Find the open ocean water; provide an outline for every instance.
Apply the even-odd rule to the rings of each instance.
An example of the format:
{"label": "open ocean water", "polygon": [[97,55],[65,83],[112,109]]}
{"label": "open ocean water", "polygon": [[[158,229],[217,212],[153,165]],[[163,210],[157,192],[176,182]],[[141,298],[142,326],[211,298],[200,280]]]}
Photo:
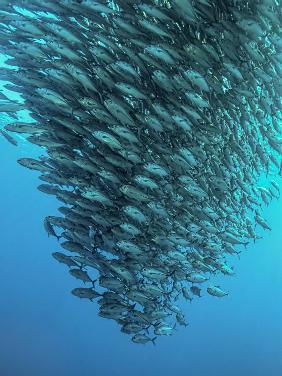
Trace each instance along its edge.
{"label": "open ocean water", "polygon": [[[53,197],[44,195],[36,189],[39,174],[22,167],[16,161],[19,157],[40,155],[41,151],[18,137],[19,147],[13,147],[1,136],[0,140],[1,160],[1,182],[0,186],[1,208],[1,259],[0,268],[1,290],[0,317],[1,327],[0,376],[143,376],[187,376],[280,376],[282,372],[282,294],[282,200],[274,200],[263,212],[273,230],[263,232],[263,239],[250,244],[240,255],[232,258],[236,273],[234,277],[221,277],[222,285],[230,294],[221,300],[207,295],[202,298],[185,303],[184,310],[189,322],[188,328],[179,328],[173,336],[160,339],[155,347],[151,343],[145,346],[132,344],[126,335],[119,332],[115,323],[97,316],[97,304],[80,300],[69,292],[79,284],[67,272],[67,267],[58,263],[51,257],[51,253],[60,250],[57,241],[47,236],[43,226],[43,217],[57,214],[57,202]],[[2,117],[2,125],[9,120]],[[23,120],[26,113],[21,113]]]}
{"label": "open ocean water", "polygon": [[[19,147],[11,146],[4,138],[0,137],[0,169],[1,173],[0,196],[1,259],[0,266],[0,376],[282,376],[282,198],[273,201],[262,212],[272,231],[259,231],[263,238],[255,242],[251,241],[247,248],[239,247],[242,252],[229,259],[236,271],[233,277],[211,277],[211,282],[221,285],[229,294],[221,300],[206,294],[201,298],[195,297],[191,303],[182,301],[181,305],[189,323],[187,328],[177,326],[174,335],[158,339],[157,344],[137,345],[132,343],[127,335],[121,333],[116,323],[99,317],[97,303],[75,297],[69,292],[81,284],[69,275],[67,267],[54,260],[50,254],[62,250],[55,238],[47,236],[42,220],[49,215],[58,215],[58,201],[52,196],[44,195],[37,190],[39,173],[24,168],[17,163],[17,159],[24,157],[37,157],[43,154],[41,149],[31,145],[21,136],[15,135]],[[0,113],[0,128],[14,119]],[[20,111],[19,121],[28,120],[28,112]],[[6,92],[12,100],[18,100],[20,96]],[[5,56],[0,55],[0,68],[4,67]],[[5,92],[2,80],[0,90]]]}

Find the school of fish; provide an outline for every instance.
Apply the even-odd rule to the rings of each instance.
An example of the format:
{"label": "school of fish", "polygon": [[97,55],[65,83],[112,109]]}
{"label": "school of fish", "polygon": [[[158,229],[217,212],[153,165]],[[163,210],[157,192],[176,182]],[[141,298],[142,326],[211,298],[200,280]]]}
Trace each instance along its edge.
{"label": "school of fish", "polygon": [[[41,158],[20,158],[18,162],[29,169],[41,172],[39,190],[55,197],[64,204],[59,209],[61,216],[47,216],[43,222],[48,235],[56,237],[64,250],[52,253],[55,259],[69,267],[69,273],[82,284],[71,293],[79,298],[96,300],[101,317],[115,320],[121,327],[121,331],[130,335],[134,343],[155,342],[157,336],[171,336],[178,325],[186,326],[188,322],[177,300],[183,297],[187,300],[202,296],[204,290],[210,295],[221,298],[229,294],[220,287],[211,283],[215,274],[233,275],[234,271],[226,259],[253,240],[260,238],[257,228],[271,230],[261,212],[263,206],[279,196],[279,185],[273,177],[282,174],[281,102],[282,86],[282,7],[279,0],[110,0],[1,0],[0,15],[0,51],[7,56],[6,67],[0,69],[0,79],[6,81],[5,90],[22,94],[23,102],[11,101],[0,92],[0,112],[12,117],[0,132],[13,146],[18,144],[12,133],[25,135],[28,141],[46,150]],[[31,122],[17,121],[17,112],[23,109],[30,111]],[[268,176],[268,187],[258,185],[262,175]]]}

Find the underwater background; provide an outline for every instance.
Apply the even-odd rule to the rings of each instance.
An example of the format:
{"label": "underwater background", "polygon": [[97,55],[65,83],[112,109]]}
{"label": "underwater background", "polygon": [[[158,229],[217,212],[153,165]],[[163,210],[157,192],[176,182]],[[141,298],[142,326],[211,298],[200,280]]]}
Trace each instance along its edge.
{"label": "underwater background", "polygon": [[[240,246],[241,253],[232,257],[231,263],[235,271],[235,276],[211,276],[211,283],[222,285],[229,295],[220,300],[207,294],[202,298],[195,297],[192,303],[182,301],[181,306],[189,323],[187,328],[177,327],[174,335],[162,338],[155,344],[135,345],[119,329],[116,323],[98,316],[98,304],[73,296],[70,291],[79,285],[69,274],[66,266],[57,262],[51,255],[61,250],[58,242],[52,237],[48,237],[43,225],[45,216],[58,215],[58,202],[52,195],[44,195],[37,189],[40,173],[23,168],[17,162],[18,158],[29,157],[37,158],[43,154],[42,149],[27,142],[23,136],[15,135],[18,144],[16,148],[0,137],[1,156],[0,160],[1,178],[0,190],[1,204],[1,257],[0,272],[1,292],[0,315],[0,376],[155,376],[159,375],[166,376],[278,376],[282,374],[282,198],[273,201],[261,211],[272,231],[260,231],[263,238],[249,244],[246,248]],[[0,81],[0,91],[13,100],[19,100],[19,95],[5,91],[5,81]],[[0,114],[0,129],[13,120],[9,115]],[[28,111],[19,111],[18,121],[29,121]],[[5,67],[5,56],[0,54],[0,68]],[[282,190],[282,182],[277,180]]]}
{"label": "underwater background", "polygon": [[[42,154],[42,150],[29,144],[17,135],[18,147],[13,147],[4,138],[0,138],[1,162],[1,261],[0,268],[1,290],[0,317],[1,327],[0,376],[48,376],[52,375],[83,376],[171,375],[180,376],[233,376],[242,375],[255,376],[282,375],[282,326],[281,322],[282,302],[281,292],[282,278],[282,200],[272,202],[263,212],[272,230],[263,232],[263,238],[249,245],[239,256],[232,259],[236,273],[234,277],[219,277],[229,295],[222,299],[207,296],[182,305],[190,325],[186,328],[179,328],[172,337],[164,338],[155,345],[133,345],[124,334],[118,331],[115,323],[97,316],[97,303],[78,299],[69,292],[78,284],[67,272],[67,266],[58,263],[51,257],[51,253],[59,250],[59,243],[52,238],[48,238],[43,227],[43,217],[57,214],[57,201],[51,196],[46,196],[37,190],[39,173],[30,171],[15,163],[17,159],[27,155],[35,157]],[[1,128],[10,118],[1,116]],[[28,115],[22,110],[19,119],[24,120]]]}

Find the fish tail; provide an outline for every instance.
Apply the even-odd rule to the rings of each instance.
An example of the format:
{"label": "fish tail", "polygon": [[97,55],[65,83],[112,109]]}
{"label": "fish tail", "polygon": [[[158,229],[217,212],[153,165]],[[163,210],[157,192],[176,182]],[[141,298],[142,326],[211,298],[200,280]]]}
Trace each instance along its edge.
{"label": "fish tail", "polygon": [[155,342],[157,338],[157,336],[153,338],[152,337],[151,342],[152,342],[155,347],[156,345],[156,343]]}

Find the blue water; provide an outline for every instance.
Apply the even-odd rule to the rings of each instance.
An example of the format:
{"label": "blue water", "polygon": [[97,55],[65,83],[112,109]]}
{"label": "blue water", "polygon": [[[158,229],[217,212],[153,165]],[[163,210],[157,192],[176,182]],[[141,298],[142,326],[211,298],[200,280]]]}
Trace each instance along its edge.
{"label": "blue water", "polygon": [[56,262],[51,256],[51,252],[60,250],[57,242],[46,235],[42,223],[44,216],[56,214],[58,203],[52,197],[44,195],[37,190],[38,174],[23,168],[15,162],[18,157],[37,154],[37,150],[21,140],[17,149],[0,138],[1,160],[1,182],[0,186],[1,208],[1,257],[0,270],[1,288],[0,319],[1,326],[0,376],[7,376],[101,376],[149,376],[153,375],[196,376],[255,376],[282,375],[282,326],[281,322],[282,302],[281,294],[282,282],[282,200],[273,203],[265,211],[265,217],[269,219],[272,231],[265,234],[263,239],[252,245],[238,257],[233,258],[236,269],[236,277],[225,277],[222,286],[231,293],[224,300],[206,296],[185,305],[190,326],[186,328],[179,328],[173,337],[159,338],[157,345],[133,345],[128,336],[120,333],[117,325],[111,321],[98,317],[96,303],[80,300],[69,293],[80,284],[69,274],[65,266]]}
{"label": "blue water", "polygon": [[[236,255],[232,261],[236,268],[236,275],[220,281],[222,287],[230,293],[224,300],[206,296],[185,305],[189,327],[180,329],[171,337],[158,339],[156,347],[131,344],[129,336],[122,334],[115,322],[97,317],[97,305],[73,296],[70,291],[81,284],[68,274],[68,268],[51,258],[51,253],[61,249],[53,238],[48,238],[43,228],[43,218],[48,215],[56,215],[59,202],[35,189],[39,183],[37,178],[39,174],[23,168],[16,163],[17,158],[36,155],[41,151],[18,137],[19,146],[15,148],[1,137],[0,142],[1,156],[0,160],[1,180],[0,188],[1,206],[1,247],[0,280],[1,292],[0,315],[0,376],[154,376],[187,376],[277,376],[282,375],[282,326],[281,322],[282,304],[282,200],[272,203],[264,213],[273,231],[264,233],[264,238],[243,251],[239,259]],[[0,118],[1,127],[7,121]]]}

